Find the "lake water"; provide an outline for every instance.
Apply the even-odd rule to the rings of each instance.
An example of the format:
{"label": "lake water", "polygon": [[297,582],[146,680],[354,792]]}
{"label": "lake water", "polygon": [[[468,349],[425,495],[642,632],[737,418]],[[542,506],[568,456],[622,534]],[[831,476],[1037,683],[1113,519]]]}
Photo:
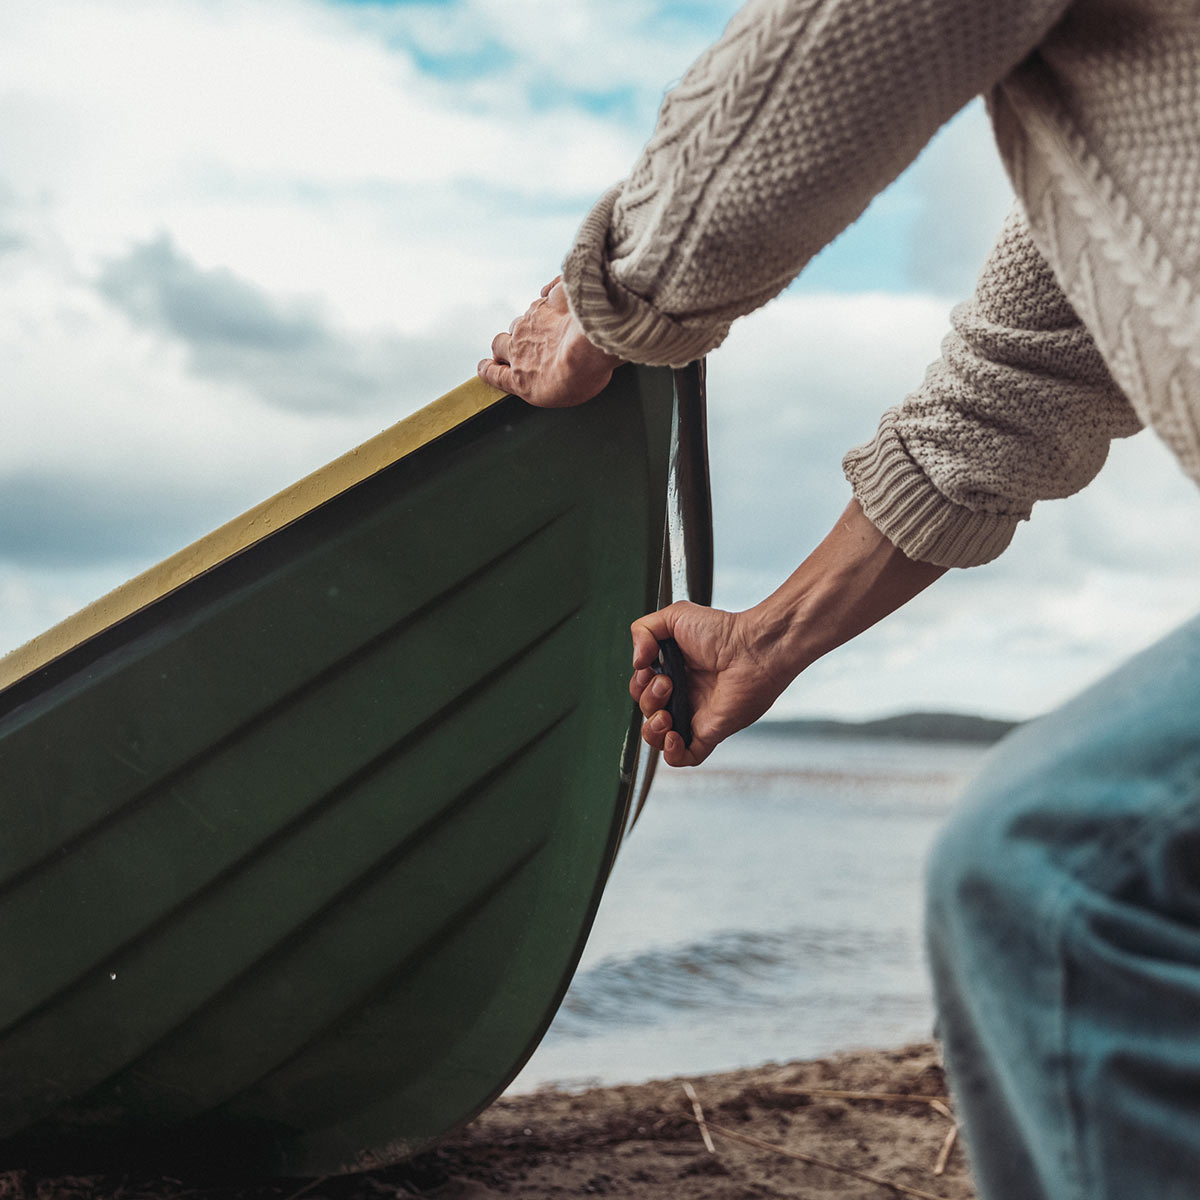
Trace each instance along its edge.
{"label": "lake water", "polygon": [[524,1091],[551,1082],[573,1085],[628,1082],[809,1057],[851,1047],[885,1047],[930,1037],[933,1018],[920,941],[922,864],[934,836],[987,749],[957,744],[792,737],[749,730],[727,741],[698,771],[659,769],[646,810],[621,851],[575,980],[547,1036],[512,1087]]}

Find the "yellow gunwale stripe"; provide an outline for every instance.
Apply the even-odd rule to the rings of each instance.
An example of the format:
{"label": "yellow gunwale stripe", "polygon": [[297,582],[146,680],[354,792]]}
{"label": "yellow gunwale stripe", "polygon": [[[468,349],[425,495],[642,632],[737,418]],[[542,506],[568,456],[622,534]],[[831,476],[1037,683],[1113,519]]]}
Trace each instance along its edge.
{"label": "yellow gunwale stripe", "polygon": [[1,658],[0,663],[0,689],[6,688],[99,633],[292,522],[318,506],[444,434],[503,399],[506,394],[474,378],[154,566]]}

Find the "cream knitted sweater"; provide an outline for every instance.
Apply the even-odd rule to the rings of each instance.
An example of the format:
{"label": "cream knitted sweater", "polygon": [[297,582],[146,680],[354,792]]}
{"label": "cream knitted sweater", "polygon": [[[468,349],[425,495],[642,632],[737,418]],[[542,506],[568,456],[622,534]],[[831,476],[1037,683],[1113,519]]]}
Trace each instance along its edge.
{"label": "cream knitted sweater", "polygon": [[1109,440],[1149,424],[1166,440],[1188,474],[1200,483],[1200,1],[1184,0],[751,0],[666,99],[655,133],[629,177],[602,198],[585,222],[563,267],[568,299],[589,338],[605,350],[642,362],[679,364],[717,347],[732,321],[773,297],[907,165],[943,122],[975,95],[986,93],[997,139],[1019,200],[986,266],[974,299],[956,309],[942,355],[918,390],[886,415],[873,442],[848,454],[845,469],[868,516],[910,556],[957,567],[986,561],[1002,551],[1035,500],[1069,494],[1087,483],[1103,463]]}

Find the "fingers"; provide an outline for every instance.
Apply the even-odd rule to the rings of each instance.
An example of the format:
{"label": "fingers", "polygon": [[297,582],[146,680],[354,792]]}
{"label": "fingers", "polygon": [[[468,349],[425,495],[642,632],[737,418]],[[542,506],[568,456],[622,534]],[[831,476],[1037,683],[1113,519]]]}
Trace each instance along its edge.
{"label": "fingers", "polygon": [[[630,695],[650,725],[659,714],[666,722],[649,730],[664,735],[670,728],[670,717],[662,711],[672,691],[671,679],[653,669],[659,655],[659,640],[671,636],[674,623],[670,609],[646,615],[631,624],[630,628],[633,645],[633,673],[629,684]],[[661,748],[661,742],[655,747]]]}
{"label": "fingers", "polygon": [[[664,740],[671,731],[672,720],[665,707],[673,689],[672,681],[667,675],[656,672],[650,665],[656,661],[658,654],[658,642],[654,629],[660,627],[659,614],[651,614],[633,623],[631,630],[634,642],[634,672],[630,679],[629,692],[645,719],[642,730],[643,740],[656,749],[663,750]],[[675,738],[681,741],[676,733]]]}
{"label": "fingers", "polygon": [[494,337],[491,344],[492,358],[498,362],[508,365],[511,361],[512,339],[512,332],[501,332]]}
{"label": "fingers", "polygon": [[[662,752],[664,761],[671,767],[697,766],[709,756],[723,735],[709,741],[714,731],[710,677],[719,672],[710,638],[706,639],[704,630],[727,616],[685,601],[680,601],[635,620],[630,627],[633,649],[633,671],[628,689],[644,719],[641,734],[644,743]],[[691,744],[686,747],[666,708],[674,687],[668,676],[652,669],[659,655],[659,641],[676,637],[685,656],[688,671],[698,673],[689,680],[688,688],[693,707]],[[692,690],[692,684],[704,679],[697,692]]]}
{"label": "fingers", "polygon": [[511,368],[506,363],[498,362],[493,359],[483,359],[477,365],[477,374],[486,383],[500,390],[510,394],[516,394],[514,390],[515,384]]}
{"label": "fingers", "polygon": [[681,735],[671,730],[664,739],[663,756],[669,766],[676,767],[698,765],[698,761],[685,747]]}
{"label": "fingers", "polygon": [[[673,688],[672,682],[667,676],[652,673],[652,678],[635,699],[643,716],[651,719],[662,710],[664,710]],[[666,728],[670,728],[669,719]]]}
{"label": "fingers", "polygon": [[[643,724],[642,731],[642,739],[649,745],[656,749],[662,750],[669,735],[673,733],[670,714],[664,710],[655,711]],[[675,738],[682,741],[679,734],[675,733]]]}
{"label": "fingers", "polygon": [[633,668],[637,670],[651,667],[657,659],[659,653],[658,642],[673,635],[673,621],[666,615],[668,610],[662,610],[637,619],[630,628],[633,645]]}
{"label": "fingers", "polygon": [[530,304],[525,313],[514,317],[506,331],[498,334],[493,339],[491,345],[493,359],[503,363],[511,363],[513,339],[521,322],[532,315],[538,309],[545,305],[550,294],[561,281],[561,275],[559,275],[542,287],[539,297]]}
{"label": "fingers", "polygon": [[630,695],[634,701],[640,703],[640,699],[643,692],[653,680],[656,674],[652,669],[643,668],[634,671],[629,684]]}
{"label": "fingers", "polygon": [[680,734],[670,728],[670,716],[664,711],[643,725],[642,734],[643,742],[662,753],[664,761],[671,767],[697,766],[707,758],[711,748],[697,739],[693,740],[691,747],[686,747]]}
{"label": "fingers", "polygon": [[685,747],[682,737],[677,733],[672,731],[666,736],[663,751],[663,759],[670,767],[679,767],[698,766],[706,760],[714,747],[695,738],[690,747]]}

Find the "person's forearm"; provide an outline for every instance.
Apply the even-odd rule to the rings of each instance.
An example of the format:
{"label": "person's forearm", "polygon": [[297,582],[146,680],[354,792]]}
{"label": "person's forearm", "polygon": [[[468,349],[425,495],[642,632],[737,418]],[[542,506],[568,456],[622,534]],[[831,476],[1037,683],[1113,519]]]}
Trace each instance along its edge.
{"label": "person's forearm", "polygon": [[607,352],[643,363],[678,365],[707,353],[722,340],[731,322],[772,298],[901,171],[954,112],[999,81],[1036,45],[1065,9],[1067,0],[1018,0],[1000,5],[963,4],[956,0],[902,0],[874,7],[851,0],[751,0],[734,19],[722,39],[694,65],[663,106],[657,129],[627,180],[604,196],[584,223],[562,270],[571,307],[590,340]]}
{"label": "person's forearm", "polygon": [[[891,545],[864,515],[856,502],[851,503],[828,536],[780,588],[760,604],[739,614],[680,602],[639,619],[631,627],[634,651],[630,692],[644,716],[643,740],[663,753],[669,766],[701,764],[722,740],[758,719],[801,672],[824,653],[845,642],[896,609],[939,577],[946,568],[912,560]],[[671,636],[686,658],[688,695],[692,705],[693,742],[686,747],[665,710],[672,684],[652,669],[661,641]]]}
{"label": "person's forearm", "polygon": [[772,656],[793,678],[824,654],[855,637],[925,589],[945,572],[946,568],[911,559],[900,551],[865,517],[857,501],[852,501],[828,535],[778,590],[743,615],[759,645],[773,647]]}

